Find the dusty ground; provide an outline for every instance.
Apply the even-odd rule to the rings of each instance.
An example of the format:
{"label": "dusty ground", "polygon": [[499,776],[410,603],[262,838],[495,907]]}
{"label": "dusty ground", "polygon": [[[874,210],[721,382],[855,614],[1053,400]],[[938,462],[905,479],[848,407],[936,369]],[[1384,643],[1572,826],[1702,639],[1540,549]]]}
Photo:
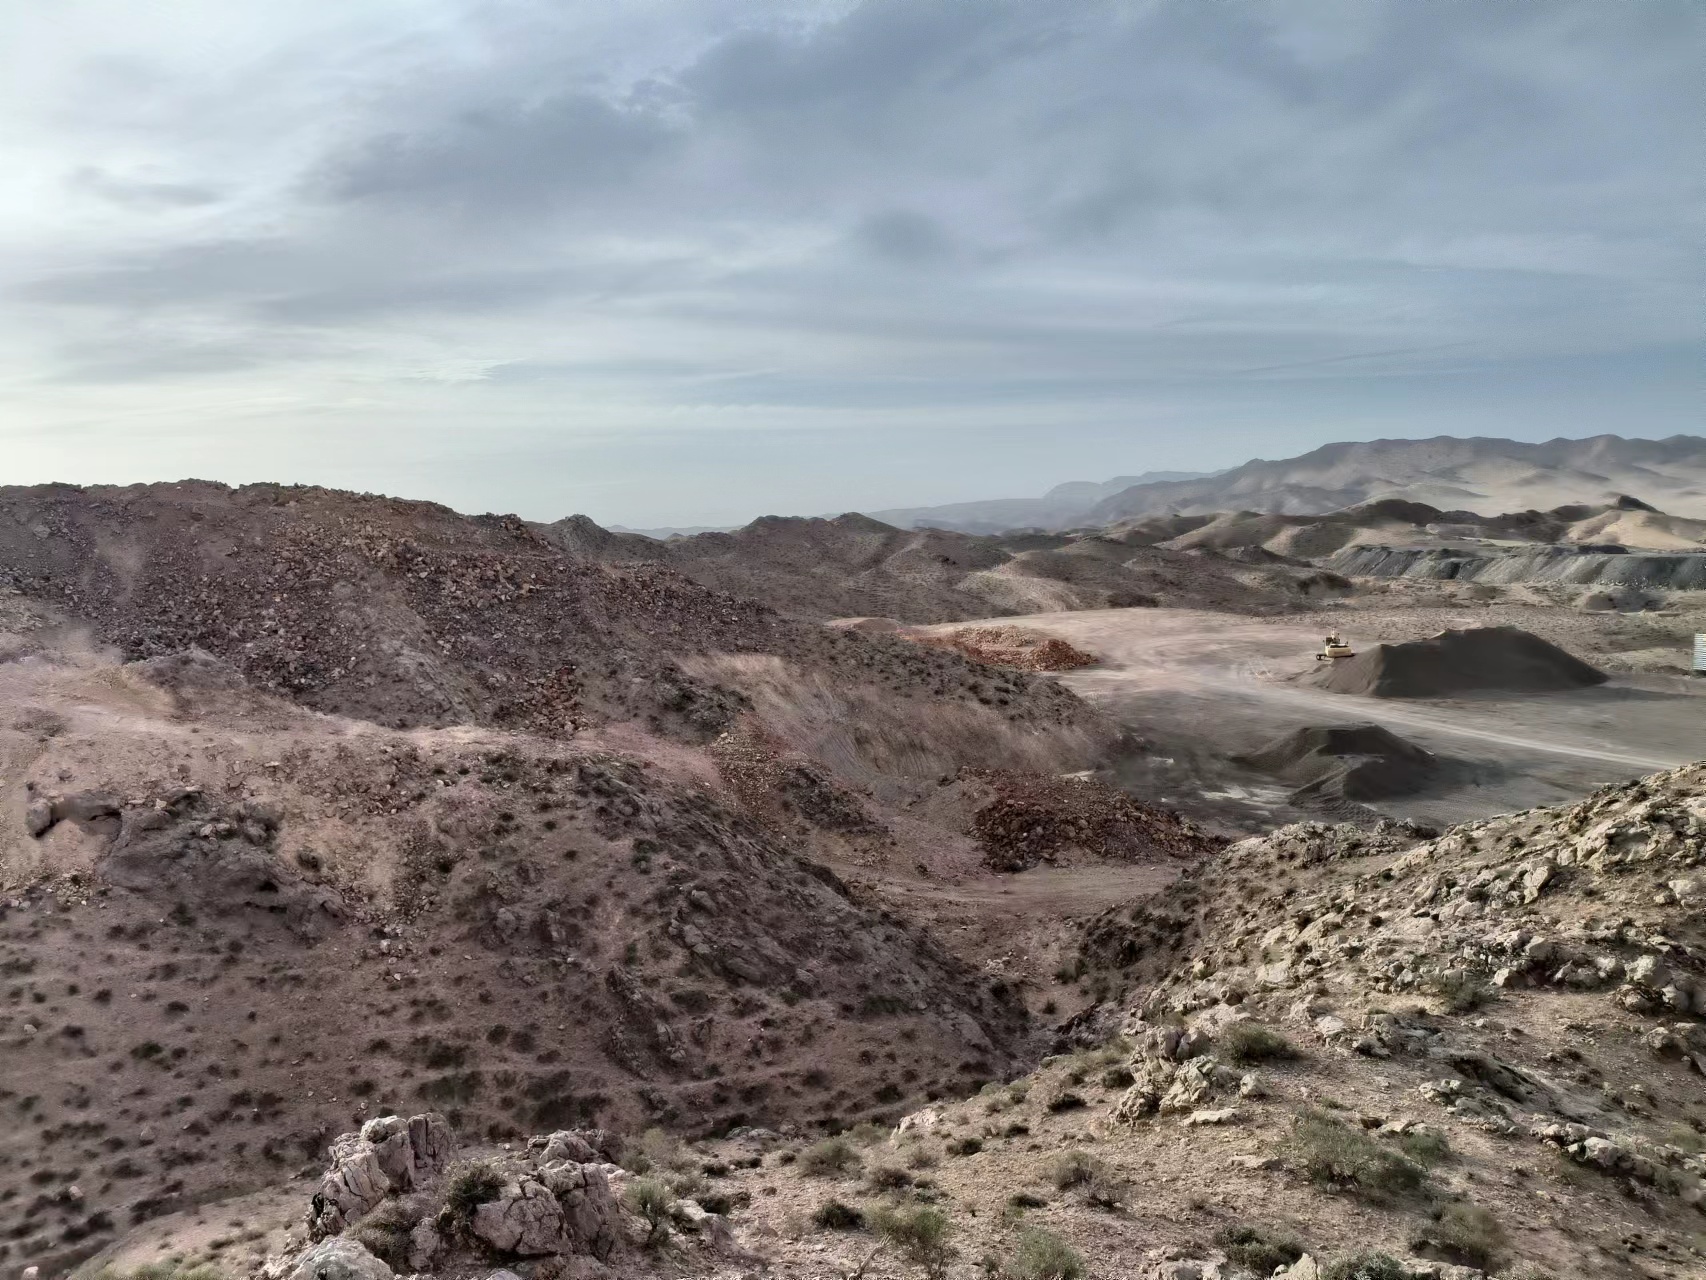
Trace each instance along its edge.
{"label": "dusty ground", "polygon": [[1286,819],[1289,788],[1231,764],[1227,758],[1303,726],[1372,721],[1466,767],[1447,787],[1379,803],[1382,812],[1445,825],[1517,809],[1563,803],[1599,786],[1706,756],[1706,682],[1679,675],[1620,672],[1602,687],[1540,696],[1397,701],[1332,694],[1287,679],[1310,668],[1324,631],[1337,626],[1355,644],[1424,636],[1445,626],[1520,625],[1599,663],[1608,632],[1656,626],[1652,620],[1597,616],[1545,606],[1408,605],[1384,595],[1325,608],[1306,619],[1256,618],[1194,610],[1124,609],[1037,615],[1026,622],[1100,656],[1100,666],[1060,675],[1060,682],[1108,711],[1150,745],[1147,754],[1128,763],[1126,779],[1140,797],[1256,831]]}

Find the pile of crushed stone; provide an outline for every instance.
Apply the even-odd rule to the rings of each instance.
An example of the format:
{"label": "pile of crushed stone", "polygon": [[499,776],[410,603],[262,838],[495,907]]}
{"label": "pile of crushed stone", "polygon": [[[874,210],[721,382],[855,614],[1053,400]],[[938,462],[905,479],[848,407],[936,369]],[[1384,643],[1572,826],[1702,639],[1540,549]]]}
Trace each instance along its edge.
{"label": "pile of crushed stone", "polygon": [[1429,638],[1397,644],[1378,644],[1350,658],[1332,661],[1304,678],[1332,692],[1394,698],[1446,697],[1465,692],[1543,693],[1590,687],[1606,681],[1604,673],[1538,636],[1511,626],[1445,630]]}
{"label": "pile of crushed stone", "polygon": [[1014,626],[968,627],[951,632],[917,636],[919,642],[933,647],[953,650],[982,663],[1031,671],[1065,671],[1095,665],[1098,660],[1094,655],[1077,648],[1064,640],[1031,629]]}
{"label": "pile of crushed stone", "polygon": [[1274,740],[1254,752],[1232,757],[1236,762],[1301,786],[1292,796],[1293,804],[1315,799],[1369,800],[1414,793],[1436,778],[1441,768],[1437,756],[1372,723],[1347,725],[1305,727]]}
{"label": "pile of crushed stone", "polygon": [[1023,871],[1042,862],[1055,862],[1074,850],[1106,858],[1128,861],[1159,857],[1198,857],[1219,849],[1226,843],[1175,812],[1146,805],[1097,780],[1072,774],[1064,777],[1004,770],[963,770],[960,777],[990,787],[993,796],[973,814],[970,832],[982,847],[984,864],[997,871]]}

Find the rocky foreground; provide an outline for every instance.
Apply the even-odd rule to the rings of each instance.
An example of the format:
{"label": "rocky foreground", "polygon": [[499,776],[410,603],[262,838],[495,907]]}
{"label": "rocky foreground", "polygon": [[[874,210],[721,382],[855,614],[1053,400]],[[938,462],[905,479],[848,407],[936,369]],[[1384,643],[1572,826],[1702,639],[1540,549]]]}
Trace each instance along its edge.
{"label": "rocky foreground", "polygon": [[270,1280],[385,1280],[390,1274],[573,1276],[960,1276],[1341,1280],[1702,1276],[1706,1261],[1706,763],[1604,791],[1566,810],[1523,812],[1432,836],[1413,828],[1295,827],[1229,847],[1157,900],[1097,921],[1086,935],[1080,981],[1130,982],[1128,996],[1062,1028],[1069,1045],[1030,1074],[909,1115],[891,1130],[865,1126],[831,1137],[750,1128],[688,1146],[657,1130],[624,1137],[597,1130],[560,1131],[522,1142],[459,1149],[440,1117],[381,1118],[338,1140],[289,1248],[263,1266]]}

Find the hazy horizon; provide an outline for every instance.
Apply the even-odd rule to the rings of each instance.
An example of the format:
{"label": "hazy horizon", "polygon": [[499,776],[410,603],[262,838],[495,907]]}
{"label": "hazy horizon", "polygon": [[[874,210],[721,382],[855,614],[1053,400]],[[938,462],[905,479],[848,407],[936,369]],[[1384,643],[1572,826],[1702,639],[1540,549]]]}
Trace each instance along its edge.
{"label": "hazy horizon", "polygon": [[0,12],[0,147],[11,178],[0,198],[0,430],[10,483],[199,479],[325,484],[550,519],[576,512],[631,527],[741,524],[757,515],[879,509],[1041,494],[1056,483],[1156,470],[1211,471],[1357,438],[1697,435],[1700,429],[1700,7],[1685,0],[1443,6],[1388,0],[1227,5],[1165,0],[1059,6],[954,0],[812,3],[652,0],[553,7],[534,0],[313,0],[265,11],[195,0],[148,12],[111,0]]}

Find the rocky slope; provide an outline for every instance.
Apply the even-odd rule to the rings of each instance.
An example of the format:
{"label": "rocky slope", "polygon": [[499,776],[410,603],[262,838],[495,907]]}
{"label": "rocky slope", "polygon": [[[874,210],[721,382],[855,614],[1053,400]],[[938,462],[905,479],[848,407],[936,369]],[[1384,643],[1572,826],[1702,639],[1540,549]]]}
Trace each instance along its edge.
{"label": "rocky slope", "polygon": [[686,1146],[662,1133],[554,1132],[500,1150],[467,1140],[452,1163],[438,1119],[383,1120],[333,1143],[314,1197],[298,1196],[292,1238],[262,1272],[268,1277],[470,1275],[505,1266],[580,1277],[771,1273],[799,1278],[1003,1275],[1025,1280],[1080,1276],[1153,1280],[1434,1280],[1698,1277],[1706,1260],[1706,764],[1607,789],[1567,809],[1514,814],[1437,834],[1399,824],[1370,829],[1304,824],[1230,846],[1155,899],[1103,915],[1086,929],[1079,967],[1059,979],[1100,989],[1105,1003],[1058,1028],[1060,1052],[1029,1073],[911,1114],[891,1131],[863,1127],[826,1141],[794,1130],[742,1129]]}
{"label": "rocky slope", "polygon": [[904,808],[959,770],[1006,766],[1052,774],[1093,767],[1113,742],[1107,724],[1054,682],[890,638],[835,631],[714,592],[661,566],[615,567],[570,554],[517,521],[328,491],[196,485],[0,491],[0,977],[0,1097],[9,1136],[0,1153],[0,1264],[58,1269],[137,1224],[234,1189],[264,1186],[317,1158],[331,1136],[385,1110],[440,1109],[466,1141],[499,1141],[567,1122],[714,1130],[739,1122],[846,1124],[1008,1073],[1033,1052],[1037,1031],[1017,982],[997,979],[817,860],[895,869],[956,857],[979,867],[971,812],[948,825]]}
{"label": "rocky slope", "polygon": [[1105,915],[1087,930],[1078,980],[1102,986],[1108,1002],[1060,1028],[1063,1051],[1022,1077],[911,1114],[892,1130],[852,1130],[834,1141],[747,1127],[689,1146],[667,1136],[566,1129],[499,1150],[469,1141],[455,1155],[438,1116],[376,1121],[336,1142],[284,1250],[262,1269],[266,1277],[469,1275],[520,1264],[574,1277],[724,1275],[767,1269],[785,1277],[1140,1277],[1144,1280],[1432,1280],[1698,1277],[1706,1264],[1706,914],[1706,764],[1608,789],[1564,811],[1528,811],[1447,831],[1305,824],[1231,846],[1154,901]]}

